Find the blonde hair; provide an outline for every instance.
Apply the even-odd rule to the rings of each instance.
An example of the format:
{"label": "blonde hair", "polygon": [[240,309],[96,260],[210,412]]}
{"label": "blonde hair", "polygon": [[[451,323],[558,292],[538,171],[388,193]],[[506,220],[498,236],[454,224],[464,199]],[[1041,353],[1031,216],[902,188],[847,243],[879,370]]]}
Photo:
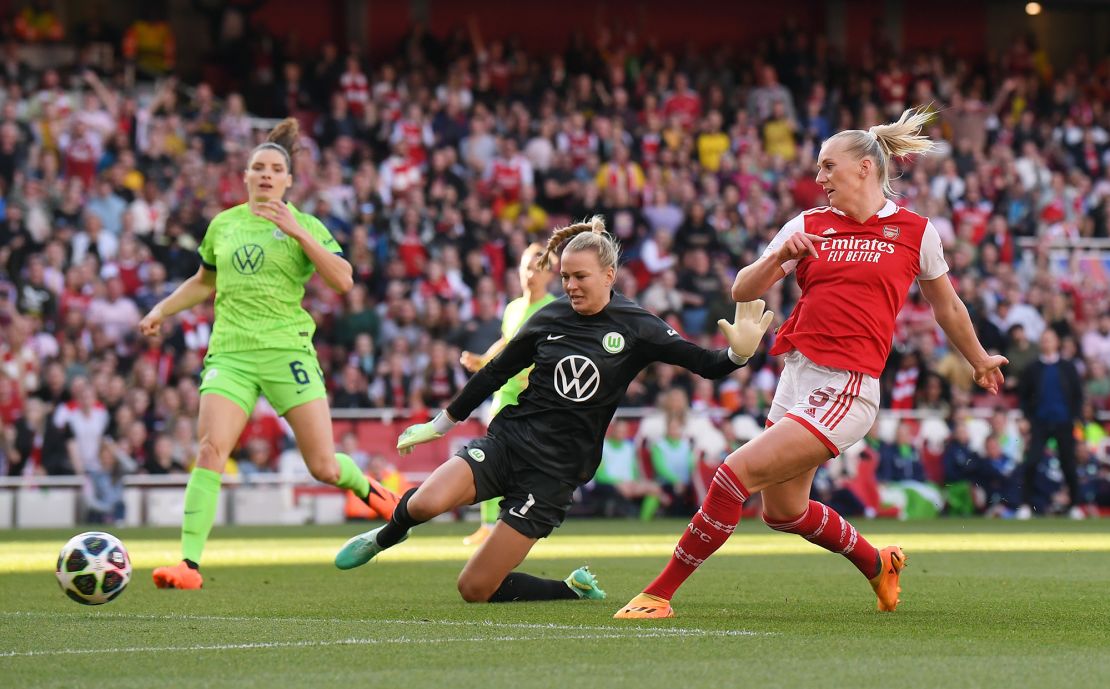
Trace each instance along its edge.
{"label": "blonde hair", "polygon": [[588,250],[595,251],[602,269],[616,268],[619,255],[619,247],[615,239],[606,232],[603,216],[595,215],[588,220],[562,228],[554,232],[540,256],[537,265],[542,269],[549,269],[552,264],[552,259],[562,245],[566,243],[563,252]]}
{"label": "blonde hair", "polygon": [[921,134],[921,129],[933,119],[934,113],[927,110],[927,105],[905,110],[896,122],[870,127],[867,131],[857,130],[848,130],[837,133],[828,139],[826,143],[836,140],[843,140],[846,152],[858,159],[870,157],[876,161],[880,182],[884,195],[888,197],[895,196],[891,183],[890,170],[890,162],[892,158],[918,154],[925,154],[933,149],[934,143],[925,135]]}

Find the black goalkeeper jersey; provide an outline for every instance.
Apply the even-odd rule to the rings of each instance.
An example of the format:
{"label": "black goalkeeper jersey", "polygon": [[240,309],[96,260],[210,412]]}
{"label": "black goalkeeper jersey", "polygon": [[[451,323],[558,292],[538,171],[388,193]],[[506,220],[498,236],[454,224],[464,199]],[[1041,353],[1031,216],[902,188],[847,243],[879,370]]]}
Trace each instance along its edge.
{"label": "black goalkeeper jersey", "polygon": [[604,434],[629,383],[643,368],[656,361],[681,366],[706,378],[722,378],[738,368],[729,358],[726,349],[708,351],[682,338],[666,322],[615,291],[608,305],[599,313],[587,316],[574,311],[565,295],[533,314],[498,355],[474,375],[445,411],[455,420],[463,420],[509,378],[535,363],[517,405],[504,407],[489,425],[490,436],[502,437],[514,447],[516,456],[524,465],[567,483],[579,485],[591,479],[600,463]]}

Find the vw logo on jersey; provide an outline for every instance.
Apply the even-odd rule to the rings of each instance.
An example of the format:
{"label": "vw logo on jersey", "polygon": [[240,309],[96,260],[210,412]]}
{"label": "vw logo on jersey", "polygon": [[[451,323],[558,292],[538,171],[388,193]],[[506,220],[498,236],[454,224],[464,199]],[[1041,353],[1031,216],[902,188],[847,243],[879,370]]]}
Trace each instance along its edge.
{"label": "vw logo on jersey", "polygon": [[557,393],[564,398],[574,402],[584,402],[591,398],[598,390],[600,383],[600,374],[594,362],[585,356],[577,355],[568,355],[559,361],[556,367],[554,377],[554,386]]}
{"label": "vw logo on jersey", "polygon": [[625,339],[623,335],[617,332],[609,332],[603,337],[602,342],[604,349],[611,354],[616,354],[623,350],[625,346]]}
{"label": "vw logo on jersey", "polygon": [[247,244],[238,248],[234,253],[232,257],[232,264],[239,273],[245,275],[251,275],[257,273],[262,267],[264,260],[264,252],[261,246],[257,244]]}

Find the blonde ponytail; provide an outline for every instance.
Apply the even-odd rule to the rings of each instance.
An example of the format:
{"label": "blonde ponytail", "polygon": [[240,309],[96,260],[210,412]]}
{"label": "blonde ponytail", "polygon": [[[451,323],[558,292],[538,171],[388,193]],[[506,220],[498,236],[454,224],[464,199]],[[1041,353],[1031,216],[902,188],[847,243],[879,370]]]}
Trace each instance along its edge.
{"label": "blonde ponytail", "polygon": [[871,127],[866,132],[861,130],[848,130],[840,132],[831,137],[828,141],[837,140],[843,141],[847,152],[859,159],[870,157],[875,160],[880,184],[885,196],[891,197],[895,196],[891,183],[890,171],[891,159],[918,154],[926,154],[933,149],[934,143],[925,135],[920,132],[933,118],[935,114],[927,110],[927,105],[905,110],[896,122]]}
{"label": "blonde ponytail", "polygon": [[897,122],[873,126],[867,132],[875,137],[880,147],[888,158],[928,153],[935,144],[927,137],[919,132],[932,120],[934,115],[923,107],[906,109]]}
{"label": "blonde ponytail", "polygon": [[602,268],[616,267],[619,254],[619,248],[615,240],[606,232],[604,218],[600,215],[595,215],[587,221],[570,225],[554,232],[538,260],[538,267],[545,270],[551,267],[553,258],[563,244],[568,243],[563,251],[595,250]]}

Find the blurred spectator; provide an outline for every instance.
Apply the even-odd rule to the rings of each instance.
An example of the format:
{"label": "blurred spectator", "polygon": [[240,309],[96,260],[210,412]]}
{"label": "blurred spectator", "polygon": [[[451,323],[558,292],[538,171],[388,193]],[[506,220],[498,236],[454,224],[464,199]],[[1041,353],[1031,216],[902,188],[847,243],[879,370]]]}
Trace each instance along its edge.
{"label": "blurred spectator", "polygon": [[593,481],[590,499],[596,506],[597,513],[603,516],[624,516],[628,511],[625,506],[635,510],[635,502],[640,501],[638,513],[642,520],[650,520],[661,505],[670,505],[671,496],[664,492],[657,483],[643,477],[635,444],[629,438],[629,423],[623,419],[615,419],[603,444],[601,463]]}
{"label": "blurred spectator", "polygon": [[1096,327],[1089,330],[1082,337],[1082,349],[1085,357],[1091,362],[1099,362],[1105,367],[1110,367],[1110,312],[1104,312],[1099,315]]}
{"label": "blurred spectator", "polygon": [[27,400],[21,416],[11,424],[4,424],[3,434],[0,438],[5,449],[3,453],[7,463],[6,474],[10,476],[32,476],[47,473],[48,464],[45,460],[65,454],[64,439],[60,430],[49,421],[47,405],[35,398]]}
{"label": "blurred spectator", "polygon": [[693,494],[692,490],[693,474],[696,469],[696,457],[692,440],[684,434],[684,420],[678,416],[672,416],[667,419],[665,435],[650,444],[649,450],[655,480],[669,499],[668,515],[677,516],[688,516],[692,511]]}
{"label": "blurred spectator", "polygon": [[369,471],[370,465],[370,456],[360,445],[357,435],[352,431],[347,431],[340,439],[337,449],[351,457],[355,464],[365,473]]}
{"label": "blurred spectator", "polygon": [[105,338],[110,342],[119,343],[126,339],[134,339],[137,326],[142,316],[133,300],[125,296],[123,281],[118,277],[112,277],[107,280],[103,295],[94,298],[89,306],[87,320],[89,326],[100,329]]}
{"label": "blurred spectator", "polygon": [[894,441],[881,443],[879,447],[879,466],[877,472],[877,478],[884,482],[915,481],[922,482],[926,480],[924,470],[919,453],[913,442],[913,431],[908,423],[899,423]]}
{"label": "blurred spectator", "polygon": [[124,35],[122,51],[125,58],[134,63],[140,74],[150,78],[158,77],[172,70],[175,64],[176,52],[176,40],[168,22],[157,15],[157,11],[152,5],[143,5],[141,18],[132,23],[127,29]]}
{"label": "blurred spectator", "polygon": [[245,450],[252,441],[259,440],[265,444],[267,457],[276,458],[284,448],[287,436],[283,422],[278,416],[271,405],[263,397],[255,406],[239,439],[239,448]]}
{"label": "blurred spectator", "polygon": [[1024,463],[1024,488],[1023,503],[1017,513],[1018,519],[1028,519],[1031,515],[1032,496],[1037,465],[1045,460],[1045,448],[1048,440],[1054,440],[1057,448],[1057,456],[1067,484],[1069,498],[1068,511],[1073,518],[1080,518],[1084,516],[1080,503],[1076,458],[1075,424],[1082,410],[1083,392],[1078,372],[1073,362],[1061,357],[1059,336],[1050,327],[1041,334],[1039,359],[1028,366],[1023,372],[1018,392],[1023,413],[1031,425],[1031,437]]}
{"label": "blurred spectator", "polygon": [[639,301],[643,307],[663,317],[681,313],[683,305],[682,294],[677,290],[678,280],[675,270],[666,269],[652,281],[640,296]]}
{"label": "blurred spectator", "polygon": [[1018,458],[1005,452],[998,436],[993,433],[987,437],[983,454],[977,463],[976,482],[985,493],[987,513],[992,516],[1010,516],[1014,514],[1014,510],[1020,506],[1022,498],[1019,488]]}
{"label": "blurred spectator", "polygon": [[54,413],[53,424],[64,431],[68,439],[67,448],[68,461],[65,467],[60,466],[48,467],[48,473],[70,473],[83,474],[100,470],[100,453],[102,441],[109,424],[108,413],[102,404],[97,400],[95,392],[87,380],[79,379],[72,384],[74,391],[74,400],[66,404],[58,406]]}
{"label": "blurred spectator", "polygon": [[951,515],[966,516],[974,513],[976,508],[975,499],[972,492],[972,485],[976,478],[978,455],[971,450],[969,434],[965,424],[957,423],[945,445],[942,457],[944,472],[944,490],[947,512]]}
{"label": "blurred spectator", "polygon": [[277,459],[276,455],[271,454],[271,448],[265,440],[260,438],[254,438],[246,443],[238,459],[237,465],[240,475],[247,479],[256,474],[273,472]]}
{"label": "blurred spectator", "polygon": [[1019,324],[1015,324],[1008,330],[1009,344],[1004,354],[1009,361],[1006,372],[1007,380],[1007,386],[1015,389],[1020,383],[1023,374],[1037,359],[1039,352],[1037,345],[1028,338],[1024,327]]}
{"label": "blurred spectator", "polygon": [[682,320],[685,330],[692,336],[699,336],[709,331],[710,327],[714,327],[718,318],[726,317],[724,300],[726,295],[725,286],[719,275],[713,272],[708,253],[704,250],[698,249],[689,252],[687,261],[679,275],[677,286],[683,300]]}
{"label": "blurred spectator", "polygon": [[123,477],[132,472],[138,467],[127,454],[119,449],[110,439],[103,439],[98,450],[98,468],[88,471],[85,492],[85,503],[88,510],[87,518],[90,523],[113,525],[122,522],[125,516],[124,489]]}
{"label": "blurred spectator", "polygon": [[914,408],[915,397],[922,375],[920,354],[914,349],[902,355],[893,376],[891,387],[890,409],[905,410]]}
{"label": "blurred spectator", "polygon": [[356,364],[349,364],[344,367],[339,384],[333,394],[333,404],[341,408],[367,408],[372,405],[368,394],[368,385],[361,369]]}
{"label": "blurred spectator", "polygon": [[169,436],[159,435],[154,441],[151,452],[142,468],[146,474],[161,474],[184,473],[187,466],[181,461],[181,457],[175,451],[174,441]]}
{"label": "blurred spectator", "polygon": [[875,474],[878,479],[883,503],[896,507],[903,518],[926,518],[935,516],[944,508],[944,500],[939,490],[927,481],[919,450],[914,443],[913,433],[909,424],[903,422],[898,425],[894,441],[879,443],[879,464]]}

